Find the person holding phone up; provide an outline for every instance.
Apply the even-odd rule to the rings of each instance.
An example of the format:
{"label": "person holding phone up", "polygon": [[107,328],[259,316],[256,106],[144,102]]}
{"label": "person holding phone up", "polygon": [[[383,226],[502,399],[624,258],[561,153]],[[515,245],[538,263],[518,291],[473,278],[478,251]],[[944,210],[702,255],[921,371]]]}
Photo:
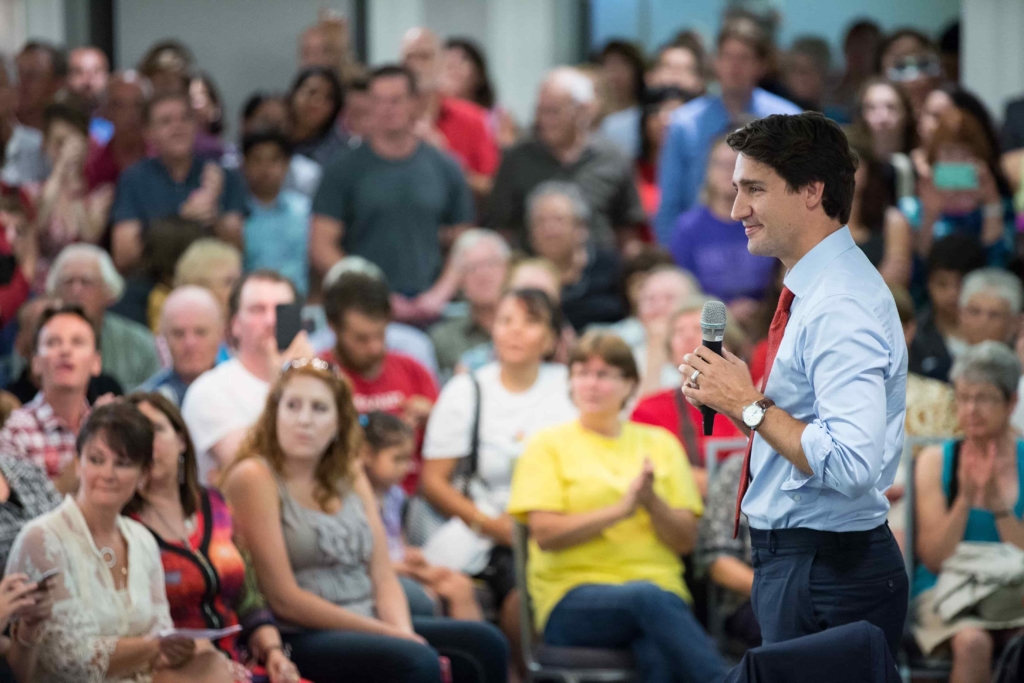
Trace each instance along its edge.
{"label": "person holding phone up", "polygon": [[[257,270],[247,274],[236,284],[229,301],[229,320],[228,335],[235,353],[233,358],[200,375],[189,387],[183,401],[181,411],[195,445],[201,485],[216,480],[216,472],[223,471],[231,463],[246,433],[262,412],[269,389],[286,361],[315,355],[306,333],[296,324],[298,315],[278,313],[293,310],[299,299],[293,282],[273,271]],[[292,328],[286,336],[284,328]],[[287,341],[287,345],[279,345],[279,341]]]}
{"label": "person holding phone up", "polygon": [[930,174],[919,178],[917,211],[909,211],[911,222],[917,229],[916,251],[920,257],[926,258],[934,241],[952,233],[967,233],[977,238],[986,251],[989,265],[1002,266],[1012,248],[1013,230],[1013,215],[1007,184],[998,165],[998,151],[993,145],[994,135],[986,131],[985,123],[966,110],[952,107],[941,114],[927,150]]}

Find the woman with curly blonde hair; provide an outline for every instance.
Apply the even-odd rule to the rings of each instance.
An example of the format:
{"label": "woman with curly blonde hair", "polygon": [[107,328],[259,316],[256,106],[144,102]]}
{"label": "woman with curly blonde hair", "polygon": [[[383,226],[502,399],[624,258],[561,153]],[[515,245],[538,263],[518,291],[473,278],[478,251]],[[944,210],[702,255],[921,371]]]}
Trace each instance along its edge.
{"label": "woman with curly blonde hair", "polygon": [[383,680],[414,683],[441,681],[440,653],[450,661],[453,681],[489,683],[507,680],[508,646],[498,630],[487,624],[435,618],[411,618],[406,600],[389,559],[386,537],[371,487],[357,464],[362,435],[349,386],[335,367],[319,359],[301,359],[288,364],[272,388],[263,413],[224,478],[222,488],[234,512],[237,533],[250,551],[259,583],[298,668],[315,683]]}

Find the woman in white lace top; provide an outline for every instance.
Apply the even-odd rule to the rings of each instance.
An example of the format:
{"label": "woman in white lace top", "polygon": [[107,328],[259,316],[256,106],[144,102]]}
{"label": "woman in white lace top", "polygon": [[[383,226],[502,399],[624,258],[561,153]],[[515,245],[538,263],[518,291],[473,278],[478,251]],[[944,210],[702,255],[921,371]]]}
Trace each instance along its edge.
{"label": "woman in white lace top", "polygon": [[5,573],[20,572],[35,580],[53,568],[59,572],[52,582],[53,613],[27,638],[39,643],[36,670],[31,680],[46,683],[120,681],[151,682],[232,680],[222,657],[205,640],[198,649],[196,641],[179,637],[159,638],[158,632],[172,627],[159,551],[151,534],[142,525],[121,515],[122,508],[132,497],[152,461],[153,432],[149,421],[133,406],[117,403],[96,409],[78,435],[79,490],[56,509],[28,523],[15,540]]}

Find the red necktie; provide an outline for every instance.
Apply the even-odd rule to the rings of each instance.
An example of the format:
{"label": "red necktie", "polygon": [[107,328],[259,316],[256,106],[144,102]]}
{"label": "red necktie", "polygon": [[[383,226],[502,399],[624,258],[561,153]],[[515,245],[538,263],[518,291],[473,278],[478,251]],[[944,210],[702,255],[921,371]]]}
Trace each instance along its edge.
{"label": "red necktie", "polygon": [[[790,310],[794,297],[793,292],[784,286],[769,330],[764,377],[761,388],[765,387],[790,317]],[[733,538],[736,538],[738,534],[742,500],[747,490],[751,479],[750,470],[750,463],[754,434],[752,431],[745,453],[740,482],[737,496]]]}

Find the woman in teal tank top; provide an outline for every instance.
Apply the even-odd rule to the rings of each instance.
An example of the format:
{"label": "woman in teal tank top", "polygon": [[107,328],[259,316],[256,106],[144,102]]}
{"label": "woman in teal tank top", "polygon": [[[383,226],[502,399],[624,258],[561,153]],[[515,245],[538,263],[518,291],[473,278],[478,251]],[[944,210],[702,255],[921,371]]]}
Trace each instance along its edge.
{"label": "woman in teal tank top", "polygon": [[[1016,392],[1022,365],[1010,348],[998,342],[987,341],[968,348],[955,363],[951,375],[954,384],[958,419],[965,435],[963,441],[950,441],[941,446],[926,449],[919,454],[915,470],[916,565],[912,594],[917,597],[934,586],[943,563],[954,554],[961,541],[1008,543],[1024,548],[1024,451],[1024,444],[1009,423],[1018,398]],[[991,631],[972,625],[965,625],[948,638],[954,656],[950,682],[988,680],[995,643]],[[936,644],[922,638],[916,626],[915,633],[926,652]],[[916,613],[920,623],[923,609]],[[927,593],[918,603],[927,602]]]}

